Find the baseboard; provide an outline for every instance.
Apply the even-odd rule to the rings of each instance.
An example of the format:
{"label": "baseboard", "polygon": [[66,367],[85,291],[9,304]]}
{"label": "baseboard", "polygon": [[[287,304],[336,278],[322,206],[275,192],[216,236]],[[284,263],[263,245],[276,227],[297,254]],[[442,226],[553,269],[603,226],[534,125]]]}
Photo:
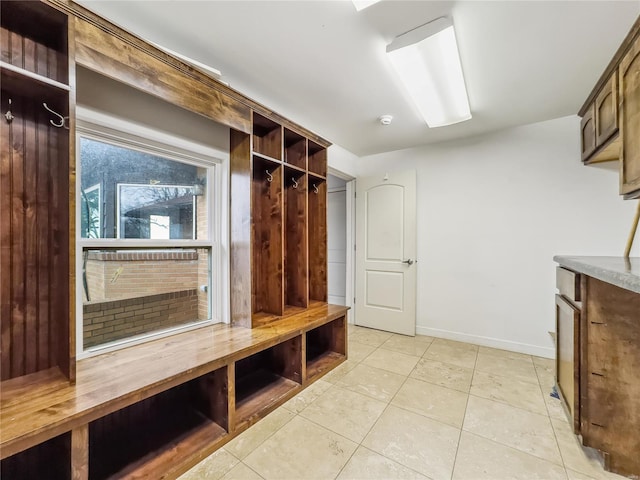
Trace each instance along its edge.
{"label": "baseboard", "polygon": [[424,335],[458,341],[489,347],[527,354],[551,359],[555,358],[555,348],[544,347],[489,337],[479,336],[416,325],[416,333],[420,335]]}

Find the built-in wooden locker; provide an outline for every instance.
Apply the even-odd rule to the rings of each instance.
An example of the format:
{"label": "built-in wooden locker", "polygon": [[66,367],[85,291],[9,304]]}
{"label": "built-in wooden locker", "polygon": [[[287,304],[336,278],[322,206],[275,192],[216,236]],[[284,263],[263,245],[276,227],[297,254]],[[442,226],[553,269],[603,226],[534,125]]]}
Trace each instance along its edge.
{"label": "built-in wooden locker", "polygon": [[73,226],[70,216],[74,187],[70,180],[69,150],[70,146],[70,63],[68,59],[68,27],[67,16],[40,2],[17,1],[1,3],[1,110],[4,118],[0,119],[1,133],[0,217],[2,349],[1,380],[6,380],[57,367],[69,379],[74,379],[74,335],[70,312],[71,259]]}
{"label": "built-in wooden locker", "polygon": [[[327,227],[326,216],[327,194],[326,182],[327,164],[327,146],[294,130],[260,114],[252,112],[252,131],[250,135],[232,129],[230,142],[231,160],[231,318],[234,325],[257,327],[308,308],[327,304]],[[250,284],[245,280],[246,275],[251,278]]]}

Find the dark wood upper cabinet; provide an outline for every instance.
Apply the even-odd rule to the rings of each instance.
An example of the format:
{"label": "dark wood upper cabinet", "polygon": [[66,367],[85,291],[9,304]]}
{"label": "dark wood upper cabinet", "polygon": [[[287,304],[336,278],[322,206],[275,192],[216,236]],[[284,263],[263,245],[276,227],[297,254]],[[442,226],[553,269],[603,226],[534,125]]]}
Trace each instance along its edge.
{"label": "dark wood upper cabinet", "polygon": [[622,143],[622,152],[620,168],[621,192],[627,198],[640,198],[640,35],[637,35],[634,43],[621,62],[619,70],[620,81],[619,82],[621,98],[620,119],[623,132]]}
{"label": "dark wood upper cabinet", "polygon": [[580,129],[581,129],[581,156],[583,161],[587,161],[594,151],[596,147],[596,132],[594,116],[594,109],[592,106],[582,117]]}
{"label": "dark wood upper cabinet", "polygon": [[604,86],[596,98],[594,108],[596,132],[596,145],[602,145],[609,140],[612,136],[618,132],[618,79],[617,72],[614,72],[610,80]]}
{"label": "dark wood upper cabinet", "polygon": [[640,16],[638,18],[579,112],[581,118],[581,159],[586,164],[608,161],[620,161],[620,192],[625,199],[640,198]]}

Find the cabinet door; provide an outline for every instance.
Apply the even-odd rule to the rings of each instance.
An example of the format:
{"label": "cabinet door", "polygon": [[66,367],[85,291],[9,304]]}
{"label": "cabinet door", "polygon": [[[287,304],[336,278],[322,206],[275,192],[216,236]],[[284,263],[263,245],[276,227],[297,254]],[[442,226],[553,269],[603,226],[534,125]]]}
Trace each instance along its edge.
{"label": "cabinet door", "polygon": [[622,159],[620,167],[621,193],[634,198],[640,196],[640,35],[620,62],[619,81],[621,99],[620,104],[621,111],[620,115],[622,134]]}
{"label": "cabinet door", "polygon": [[581,155],[582,161],[587,160],[589,156],[593,153],[596,147],[596,133],[594,117],[594,105],[592,105],[587,112],[586,112],[581,121]]}
{"label": "cabinet door", "polygon": [[614,134],[618,132],[618,78],[617,71],[614,71],[609,82],[605,84],[600,92],[597,96],[595,102],[595,116],[596,138],[596,146],[602,145],[610,139]]}
{"label": "cabinet door", "polygon": [[578,433],[580,429],[579,400],[579,343],[580,321],[580,311],[560,295],[556,295],[556,382],[562,398],[571,416],[574,432]]}

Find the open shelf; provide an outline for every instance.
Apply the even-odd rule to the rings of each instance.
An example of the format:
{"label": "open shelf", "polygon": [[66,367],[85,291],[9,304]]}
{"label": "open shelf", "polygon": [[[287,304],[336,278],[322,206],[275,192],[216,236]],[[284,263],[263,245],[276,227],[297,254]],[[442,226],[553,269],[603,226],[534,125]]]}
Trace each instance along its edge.
{"label": "open shelf", "polygon": [[327,149],[324,147],[310,140],[308,141],[308,169],[310,173],[313,173],[321,177],[326,177],[327,171]]}
{"label": "open shelf", "polygon": [[0,7],[0,41],[2,45],[0,61],[24,71],[29,72],[37,77],[47,78],[59,84],[68,84],[67,37],[67,16],[60,12],[40,2],[24,2],[1,2]]}
{"label": "open shelf", "polygon": [[309,249],[308,253],[309,257],[309,299],[327,303],[327,219],[326,215],[327,197],[326,181],[319,177],[308,175],[308,241]]}
{"label": "open shelf", "polygon": [[252,151],[278,160],[282,160],[282,129],[281,125],[255,112],[253,114],[253,134],[252,136],[253,142]]}
{"label": "open shelf", "polygon": [[306,169],[307,157],[307,143],[305,137],[286,128],[284,130],[284,159],[287,164],[295,166],[301,169]]}
{"label": "open shelf", "polygon": [[284,342],[240,360],[235,363],[236,423],[237,428],[253,423],[266,414],[284,398],[294,390],[300,387],[302,380],[301,372],[302,368],[302,360],[301,355],[302,347],[301,336],[296,336]]}
{"label": "open shelf", "polygon": [[[0,60],[0,68],[2,89],[12,91],[19,95],[30,96],[37,96],[42,97],[41,101],[50,102],[54,99],[66,99],[67,95],[70,90],[69,86],[48,78],[12,65]],[[68,108],[64,108],[65,113]]]}
{"label": "open shelf", "polygon": [[217,439],[226,435],[227,420],[226,399],[227,388],[226,369],[221,369],[177,386],[89,423],[89,467],[90,479],[97,480],[122,477],[137,472],[141,478],[160,478],[149,474],[153,471],[161,473],[184,457],[197,452]]}
{"label": "open shelf", "polygon": [[306,175],[299,170],[285,167],[285,216],[284,240],[285,246],[284,267],[284,283],[285,305],[301,307],[308,307],[308,253],[307,230],[307,210]]}
{"label": "open shelf", "polygon": [[65,433],[40,444],[4,459],[0,463],[0,478],[10,480],[29,480],[36,479],[59,480],[71,480],[71,433]]}
{"label": "open shelf", "polygon": [[253,314],[262,312],[267,314],[282,315],[283,307],[283,231],[282,181],[283,169],[281,164],[265,160],[254,156],[253,162],[252,193],[252,255],[253,259],[252,280],[252,310]]}
{"label": "open shelf", "polygon": [[346,317],[344,316],[311,330],[306,333],[306,351],[307,379],[312,380],[324,374],[346,359]]}

